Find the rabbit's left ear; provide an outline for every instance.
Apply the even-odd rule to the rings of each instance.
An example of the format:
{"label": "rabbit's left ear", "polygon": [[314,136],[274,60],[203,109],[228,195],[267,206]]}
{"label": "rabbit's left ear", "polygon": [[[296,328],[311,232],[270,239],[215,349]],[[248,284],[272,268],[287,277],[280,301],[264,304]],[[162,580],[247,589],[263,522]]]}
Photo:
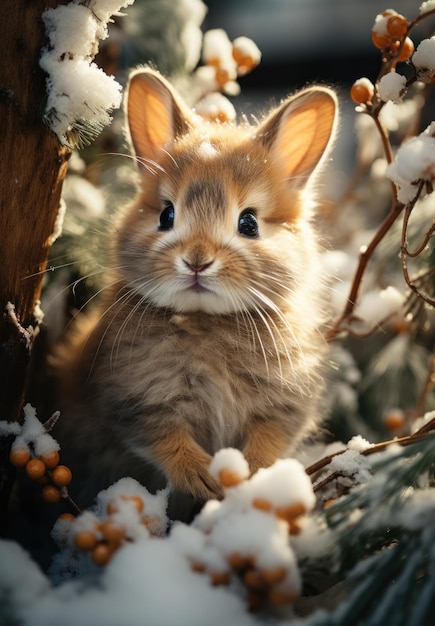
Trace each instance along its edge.
{"label": "rabbit's left ear", "polygon": [[296,95],[286,100],[265,119],[257,129],[256,137],[282,164],[291,186],[296,189],[305,187],[309,179],[328,151],[335,133],[337,122],[337,99],[335,93],[330,89],[323,87],[313,87],[302,91]]}
{"label": "rabbit's left ear", "polygon": [[126,108],[128,128],[133,149],[138,157],[158,161],[162,155],[162,148],[187,132],[192,124],[193,117],[192,113],[184,103],[170,84],[157,72],[148,68],[134,71],[130,77],[126,95]]}

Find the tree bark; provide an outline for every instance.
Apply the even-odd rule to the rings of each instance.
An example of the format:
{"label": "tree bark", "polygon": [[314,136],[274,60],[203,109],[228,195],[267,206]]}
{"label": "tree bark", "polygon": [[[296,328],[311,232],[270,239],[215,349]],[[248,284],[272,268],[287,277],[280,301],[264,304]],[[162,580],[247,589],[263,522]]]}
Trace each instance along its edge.
{"label": "tree bark", "polygon": [[[39,67],[40,51],[45,42],[44,27],[40,16],[46,8],[67,3],[59,0],[2,0],[2,18],[0,22],[0,48],[1,54],[0,77],[0,341],[0,420],[19,420],[34,331],[37,321],[33,312],[40,296],[43,277],[59,207],[62,184],[66,173],[70,150],[60,144],[56,136],[47,128],[42,119],[46,96],[45,74]],[[0,493],[6,500],[10,479],[4,447],[0,444]]]}

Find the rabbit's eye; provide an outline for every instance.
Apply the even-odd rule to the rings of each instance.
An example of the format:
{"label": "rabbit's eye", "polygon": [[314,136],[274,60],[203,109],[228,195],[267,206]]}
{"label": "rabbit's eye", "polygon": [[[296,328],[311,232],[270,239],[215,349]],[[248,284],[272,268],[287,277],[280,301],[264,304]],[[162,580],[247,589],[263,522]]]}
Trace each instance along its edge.
{"label": "rabbit's eye", "polygon": [[174,222],[175,210],[173,204],[169,201],[164,201],[164,207],[160,215],[159,231],[165,231],[169,230],[173,228]]}
{"label": "rabbit's eye", "polygon": [[238,224],[238,232],[242,235],[246,237],[255,238],[259,235],[258,223],[254,209],[246,209],[240,214]]}

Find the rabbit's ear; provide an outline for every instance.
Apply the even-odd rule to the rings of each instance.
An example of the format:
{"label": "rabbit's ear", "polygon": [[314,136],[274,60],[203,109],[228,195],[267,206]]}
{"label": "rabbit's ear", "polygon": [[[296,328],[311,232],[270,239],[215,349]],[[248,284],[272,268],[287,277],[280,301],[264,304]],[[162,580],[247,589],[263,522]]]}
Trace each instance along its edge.
{"label": "rabbit's ear", "polygon": [[183,103],[169,83],[157,72],[146,68],[145,68],[133,72],[129,81],[126,97],[127,124],[133,149],[137,156],[144,159],[159,160],[162,148],[189,130],[191,124],[192,114],[188,107]]}
{"label": "rabbit's ear", "polygon": [[336,129],[337,111],[337,98],[332,90],[322,87],[313,87],[302,91],[296,95],[286,100],[265,119],[257,129],[256,136],[263,144],[281,163],[292,187],[297,189],[305,187],[309,179],[327,153]]}

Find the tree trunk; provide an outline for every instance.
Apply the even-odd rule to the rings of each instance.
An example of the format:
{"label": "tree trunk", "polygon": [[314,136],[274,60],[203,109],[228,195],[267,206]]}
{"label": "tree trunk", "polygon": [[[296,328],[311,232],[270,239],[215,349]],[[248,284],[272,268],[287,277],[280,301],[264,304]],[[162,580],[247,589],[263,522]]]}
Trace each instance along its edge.
{"label": "tree trunk", "polygon": [[[55,0],[2,0],[2,18],[0,22],[0,46],[1,56],[0,79],[0,288],[0,420],[15,420],[20,418],[25,383],[36,320],[34,313],[40,295],[44,270],[47,264],[50,242],[58,213],[62,184],[66,171],[70,150],[60,144],[56,137],[43,123],[42,116],[45,106],[45,75],[39,67],[40,52],[45,40],[41,14],[46,8],[67,3]],[[0,519],[4,519],[1,509],[7,499],[10,482],[6,445],[0,441],[0,498]]]}

